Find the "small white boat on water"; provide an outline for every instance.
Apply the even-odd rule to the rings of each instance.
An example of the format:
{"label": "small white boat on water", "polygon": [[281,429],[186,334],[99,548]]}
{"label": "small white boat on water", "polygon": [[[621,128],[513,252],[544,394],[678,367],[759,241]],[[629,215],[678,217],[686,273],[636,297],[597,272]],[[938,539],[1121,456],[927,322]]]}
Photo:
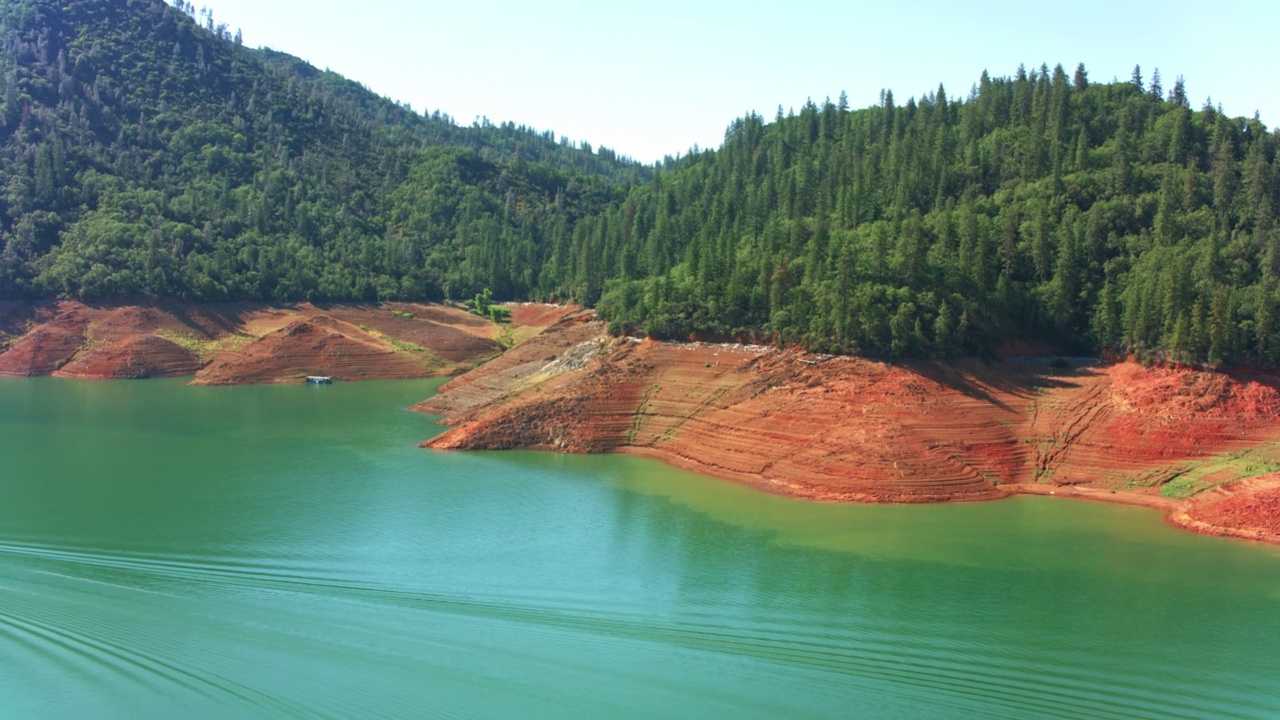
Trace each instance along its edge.
{"label": "small white boat on water", "polygon": [[307,384],[325,385],[332,384],[332,378],[328,376],[308,376],[306,380]]}

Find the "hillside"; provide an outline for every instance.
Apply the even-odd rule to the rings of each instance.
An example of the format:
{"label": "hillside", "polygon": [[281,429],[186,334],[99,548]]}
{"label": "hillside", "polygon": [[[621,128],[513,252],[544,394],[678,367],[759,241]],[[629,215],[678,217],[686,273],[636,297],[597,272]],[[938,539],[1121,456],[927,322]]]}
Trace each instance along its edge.
{"label": "hillside", "polygon": [[19,0],[0,9],[0,169],[8,180],[0,197],[0,298],[363,301],[466,299],[488,288],[497,300],[572,300],[595,307],[615,332],[674,338],[744,339],[882,359],[994,356],[1029,352],[1094,355],[1110,351],[1147,360],[1275,367],[1280,361],[1280,137],[1257,120],[1228,117],[1208,103],[1196,110],[1181,79],[1166,89],[1157,73],[1123,82],[1093,83],[1084,67],[1020,69],[1012,78],[983,75],[963,100],[940,87],[901,104],[888,90],[875,107],[854,110],[844,101],[807,104],[797,113],[743,117],[729,126],[723,146],[651,168],[510,124],[457,127],[446,115],[420,115],[280,52],[245,49],[207,14],[203,24],[158,0]]}
{"label": "hillside", "polygon": [[507,307],[508,319],[501,325],[456,307],[434,304],[401,303],[365,304],[259,303],[163,303],[132,305],[87,305],[73,300],[48,303],[0,302],[0,377],[52,376],[79,379],[125,379],[194,376],[193,385],[300,383],[309,375],[325,375],[342,381],[433,377],[457,374],[504,353],[508,346],[536,335],[564,315],[580,310],[574,307],[526,304]]}
{"label": "hillside", "polygon": [[451,381],[414,409],[443,417],[452,428],[422,444],[435,450],[538,449],[580,453],[616,452],[654,457],[683,468],[788,496],[832,502],[921,502],[990,500],[1021,492],[1141,504],[1172,512],[1171,521],[1194,531],[1280,542],[1276,497],[1280,483],[1280,381],[1274,373],[1202,371],[1175,367],[1145,367],[1133,362],[1025,358],[997,362],[916,360],[892,364],[859,358],[757,346],[609,338],[602,323],[582,314],[568,316],[515,350]]}
{"label": "hillside", "polygon": [[1280,358],[1277,281],[1280,264],[1280,136],[1257,121],[1228,117],[1209,105],[1194,111],[1180,79],[1167,93],[1156,73],[1147,83],[1137,68],[1130,82],[1093,84],[1082,65],[1073,74],[1043,67],[1008,78],[982,76],[967,99],[958,103],[942,88],[900,105],[889,92],[876,107],[851,112],[844,103],[807,104],[797,115],[743,118],[730,126],[723,148],[691,157],[591,222],[590,246],[576,270],[577,291],[619,329],[663,337],[756,337],[884,358],[989,355],[1014,344],[1058,353],[1093,354],[1109,349],[1146,358],[1274,366]]}
{"label": "hillside", "polygon": [[[184,11],[157,0],[17,0],[0,5],[0,167],[6,182],[0,201],[0,297],[106,299],[167,298],[207,301],[236,299],[315,300],[433,299],[445,296],[449,284],[463,297],[483,288],[465,280],[474,245],[493,244],[501,232],[529,237],[557,222],[566,223],[613,196],[620,184],[642,180],[648,170],[606,151],[588,152],[516,125],[457,127],[447,116],[421,116],[333,73],[323,72],[283,53],[245,49],[209,16],[203,27]],[[413,209],[444,218],[420,232],[389,205],[398,194],[413,193],[415,172],[433,173],[443,163],[467,186],[450,188],[438,207],[419,197]]]}

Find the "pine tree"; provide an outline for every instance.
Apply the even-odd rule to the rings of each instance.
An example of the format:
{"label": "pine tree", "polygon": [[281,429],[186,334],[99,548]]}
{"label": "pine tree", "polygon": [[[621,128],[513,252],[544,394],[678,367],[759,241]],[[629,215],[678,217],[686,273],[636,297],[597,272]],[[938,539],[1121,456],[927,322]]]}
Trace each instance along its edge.
{"label": "pine tree", "polygon": [[1083,63],[1079,63],[1075,71],[1073,79],[1073,88],[1078,93],[1084,93],[1088,88],[1087,72]]}
{"label": "pine tree", "polygon": [[1184,108],[1190,108],[1190,102],[1187,94],[1183,77],[1179,75],[1176,80],[1174,87],[1170,92],[1168,101]]}

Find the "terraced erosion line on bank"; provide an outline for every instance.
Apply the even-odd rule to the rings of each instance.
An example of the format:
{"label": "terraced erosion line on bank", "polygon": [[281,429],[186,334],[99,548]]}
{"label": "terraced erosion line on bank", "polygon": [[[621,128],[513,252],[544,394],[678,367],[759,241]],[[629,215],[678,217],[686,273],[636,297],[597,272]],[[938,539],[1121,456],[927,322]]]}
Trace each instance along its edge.
{"label": "terraced erosion line on bank", "polygon": [[[1131,362],[1103,364],[1091,359],[888,363],[760,347],[607,338],[602,325],[585,312],[565,318],[509,353],[454,380],[416,410],[445,416],[451,430],[423,444],[436,449],[532,448],[586,453],[621,452],[653,456],[677,466],[785,495],[828,501],[919,502],[993,499],[1024,492],[1138,503],[1173,511],[1201,506],[1201,492],[1280,470],[1280,379],[1270,373],[1208,372],[1182,368],[1147,368]],[[1221,512],[1202,522],[1240,525],[1250,520],[1245,512]],[[1253,539],[1280,540],[1280,528],[1271,527]],[[1280,499],[1263,494],[1253,506],[1273,507]]]}
{"label": "terraced erosion line on bank", "polygon": [[[1280,378],[1272,373],[1143,367],[1129,362],[1102,364],[1090,359],[892,364],[761,347],[610,338],[591,312],[574,307],[532,304],[510,305],[512,323],[504,328],[453,307],[414,304],[344,305],[279,304],[96,306],[65,302],[32,305],[0,302],[0,376],[52,375],[89,379],[192,376],[194,384],[297,383],[310,373],[346,380],[448,375],[474,367],[414,409],[444,416],[453,429],[423,444],[440,449],[534,448],[575,452],[623,452],[657,457],[679,467],[739,482],[775,493],[824,501],[919,502],[996,499],[1014,493],[1038,493],[1146,504],[1170,511],[1171,523],[1199,532],[1280,543]],[[524,340],[505,354],[503,341]]]}
{"label": "terraced erosion line on bank", "polygon": [[[93,379],[195,376],[194,383],[210,385],[301,382],[308,374],[328,375],[341,380],[412,378],[455,374],[502,353],[504,328],[452,306],[401,303],[357,305],[267,304],[240,303],[219,305],[169,304],[114,306],[91,306],[76,302],[29,304],[0,303],[0,376],[52,376]],[[575,307],[516,305],[511,326],[526,337]]]}

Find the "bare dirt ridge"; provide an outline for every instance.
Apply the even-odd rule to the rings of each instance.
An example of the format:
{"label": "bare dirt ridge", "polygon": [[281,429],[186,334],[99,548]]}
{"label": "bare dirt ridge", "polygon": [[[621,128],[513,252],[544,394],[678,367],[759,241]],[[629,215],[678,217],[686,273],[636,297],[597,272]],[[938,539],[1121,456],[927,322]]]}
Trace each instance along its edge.
{"label": "bare dirt ridge", "polygon": [[513,327],[526,335],[539,329],[529,323],[552,322],[576,308],[528,306],[515,312],[512,324],[501,326],[452,306],[400,303],[349,305],[235,303],[211,305],[171,303],[149,305],[97,306],[67,301],[35,304],[0,302],[0,376],[55,376],[86,379],[118,379],[195,376],[195,384],[301,383],[307,375],[327,375],[342,380],[413,378],[456,374],[501,354]]}
{"label": "bare dirt ridge", "polygon": [[[762,347],[609,338],[587,311],[567,316],[507,354],[453,380],[416,410],[441,415],[452,429],[423,444],[434,449],[543,449],[582,453],[621,452],[657,457],[674,465],[780,494],[824,501],[909,502],[984,500],[1029,493],[1142,504],[1169,511],[1174,524],[1201,532],[1280,541],[1280,473],[1280,443],[1280,377],[1271,373],[1215,372],[1083,359],[887,363]],[[1277,477],[1271,486],[1252,478]]]}

